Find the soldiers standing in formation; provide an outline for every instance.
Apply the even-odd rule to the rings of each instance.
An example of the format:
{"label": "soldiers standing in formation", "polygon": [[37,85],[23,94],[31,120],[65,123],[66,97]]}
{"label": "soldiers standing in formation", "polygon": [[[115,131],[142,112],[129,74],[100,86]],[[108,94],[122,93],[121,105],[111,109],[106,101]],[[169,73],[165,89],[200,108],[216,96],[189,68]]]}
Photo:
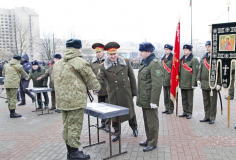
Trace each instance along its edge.
{"label": "soldiers standing in formation", "polygon": [[[216,116],[217,110],[217,91],[219,91],[221,87],[220,84],[220,78],[217,78],[217,84],[216,89],[214,89],[212,90],[213,94],[212,96],[210,95],[211,91],[211,89],[209,85],[209,77],[210,61],[210,57],[211,51],[210,53],[211,47],[211,42],[209,41],[208,40],[205,44],[207,53],[203,56],[200,62],[199,72],[197,77],[198,81],[197,81],[202,90],[203,100],[205,115],[204,119],[200,120],[200,122],[209,122],[209,124],[214,124]],[[219,74],[218,75],[219,77]]]}
{"label": "soldiers standing in formation", "polygon": [[192,46],[187,44],[183,46],[183,56],[180,60],[180,65],[179,72],[180,70],[179,77],[179,85],[181,89],[182,101],[183,110],[183,114],[181,115],[178,116],[180,117],[187,117],[187,119],[191,119],[192,118],[193,104],[194,89],[197,87],[197,76],[199,68],[199,63],[197,59],[195,58],[194,57],[192,53]]}
{"label": "soldiers standing in formation", "polygon": [[156,57],[154,53],[152,53],[155,49],[155,48],[152,44],[148,42],[145,42],[139,45],[139,47],[140,55],[143,59],[139,66],[138,81],[137,106],[141,107],[143,112],[143,116],[145,128],[146,136],[147,138],[145,142],[142,142],[138,145],[146,147],[142,150],[145,152],[150,151],[156,148],[158,141],[159,126],[158,111],[159,102],[161,91],[162,84],[161,86],[161,84],[163,76],[163,72],[161,63]]}
{"label": "soldiers standing in formation", "polygon": [[164,46],[165,52],[165,54],[161,60],[161,62],[163,66],[163,76],[162,83],[164,94],[164,99],[165,111],[164,111],[161,113],[171,114],[173,113],[174,107],[173,101],[170,98],[170,94],[171,78],[171,74],[173,54],[171,52],[173,48],[174,47],[168,44],[167,44]]}
{"label": "soldiers standing in formation", "polygon": [[[104,52],[104,45],[100,43],[96,43],[92,45],[92,47],[95,51],[96,52],[96,56],[92,59],[90,61],[90,65],[95,75],[97,75],[99,72],[100,65],[104,62],[107,57],[105,53]],[[107,90],[106,89],[107,85],[106,80],[105,80],[101,87],[101,89],[98,95],[98,100],[99,104],[101,102],[109,103],[108,98]],[[109,121],[106,119],[102,119],[100,128],[105,128],[108,132],[109,128]]]}
{"label": "soldiers standing in formation", "polygon": [[[122,57],[118,56],[117,49],[121,47],[118,43],[114,42],[109,42],[111,43],[106,44],[103,50],[107,50],[107,54],[108,58],[107,57],[102,65],[101,65],[99,74],[98,74],[97,78],[100,84],[103,85],[105,79],[107,81],[108,95],[109,103],[111,104],[118,105],[124,107],[129,108],[129,114],[127,115],[121,116],[121,122],[127,121],[128,119],[129,123],[129,124],[133,131],[133,135],[137,138],[138,134],[136,116],[134,108],[133,97],[137,95],[136,82],[135,76],[132,68],[129,62],[129,60],[127,60]],[[116,118],[112,118],[113,123],[112,126],[114,129],[116,134],[114,138],[112,139],[113,143],[119,139],[119,134],[118,134],[120,131],[118,125],[118,117],[114,117]]]}

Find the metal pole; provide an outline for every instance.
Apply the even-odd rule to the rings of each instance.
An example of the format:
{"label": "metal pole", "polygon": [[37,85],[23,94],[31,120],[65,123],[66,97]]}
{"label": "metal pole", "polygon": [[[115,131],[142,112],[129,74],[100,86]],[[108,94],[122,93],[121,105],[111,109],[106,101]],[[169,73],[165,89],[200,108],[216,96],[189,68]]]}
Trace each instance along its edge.
{"label": "metal pole", "polygon": [[193,0],[191,2],[191,46],[192,44],[192,6]]}

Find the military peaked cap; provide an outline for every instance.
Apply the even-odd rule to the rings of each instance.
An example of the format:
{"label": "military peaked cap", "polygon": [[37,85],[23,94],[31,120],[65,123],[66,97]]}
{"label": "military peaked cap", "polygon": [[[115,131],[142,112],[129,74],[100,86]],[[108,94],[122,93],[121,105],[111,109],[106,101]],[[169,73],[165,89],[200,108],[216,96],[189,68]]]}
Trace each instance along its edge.
{"label": "military peaked cap", "polygon": [[110,42],[108,43],[104,46],[104,50],[107,50],[107,53],[112,54],[113,53],[117,53],[117,49],[121,47],[120,46],[118,43],[114,42]]}
{"label": "military peaked cap", "polygon": [[93,49],[97,52],[98,51],[102,51],[104,49],[104,45],[100,43],[94,43],[92,46]]}

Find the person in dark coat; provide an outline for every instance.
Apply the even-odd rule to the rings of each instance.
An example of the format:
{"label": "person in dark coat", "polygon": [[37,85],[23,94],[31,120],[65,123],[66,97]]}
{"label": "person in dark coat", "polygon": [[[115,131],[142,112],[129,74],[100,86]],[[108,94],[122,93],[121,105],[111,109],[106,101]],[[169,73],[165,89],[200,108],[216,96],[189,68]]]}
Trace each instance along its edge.
{"label": "person in dark coat", "polygon": [[[36,102],[35,101],[35,98],[33,94],[25,88],[28,88],[29,87],[29,83],[30,81],[25,79],[24,77],[21,77],[20,88],[21,103],[18,104],[18,106],[25,105],[26,103],[25,94],[26,94],[32,99],[32,103]],[[22,64],[23,68],[28,75],[30,73],[28,72],[32,69],[32,65],[29,61],[29,58],[27,54],[24,54],[22,57],[21,66]]]}
{"label": "person in dark coat", "polygon": [[[45,74],[45,69],[40,67],[38,62],[37,61],[33,61],[32,64],[33,66],[31,70],[29,76],[31,80],[32,78],[33,83],[33,87],[47,87],[47,83],[48,79],[47,78],[42,80],[37,80],[38,77],[40,77]],[[43,95],[45,100],[44,105],[45,105],[45,109],[49,108],[48,107],[49,100],[47,92],[43,92]],[[40,106],[36,109],[42,109],[42,104],[40,100],[41,94],[42,93],[37,93],[37,98],[38,106]]]}
{"label": "person in dark coat", "polygon": [[[134,108],[133,97],[137,95],[137,91],[136,80],[133,70],[129,62],[129,60],[125,59],[122,57],[118,56],[117,49],[121,46],[117,43],[115,42],[111,42],[107,44],[106,44],[103,50],[107,50],[107,54],[108,58],[106,58],[104,62],[101,66],[100,68],[100,72],[98,73],[97,78],[102,87],[103,83],[106,78],[107,83],[108,99],[110,104],[118,105],[124,107],[129,108],[129,114],[122,116],[121,117],[121,123],[128,120],[129,124],[133,131],[133,135],[137,138],[138,134],[136,116]],[[114,128],[116,134],[112,141],[114,142],[118,140],[120,131],[118,125],[118,121],[119,123],[118,117],[114,117],[116,118],[112,118],[113,123],[112,127]]]}

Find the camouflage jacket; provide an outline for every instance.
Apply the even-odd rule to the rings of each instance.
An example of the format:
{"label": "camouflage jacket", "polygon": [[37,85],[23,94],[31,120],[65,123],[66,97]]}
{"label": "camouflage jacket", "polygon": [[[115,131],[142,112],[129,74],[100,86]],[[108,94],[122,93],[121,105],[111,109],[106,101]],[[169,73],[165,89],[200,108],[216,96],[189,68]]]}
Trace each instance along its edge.
{"label": "camouflage jacket", "polygon": [[[7,88],[18,88],[20,84],[21,76],[23,76],[25,78],[29,78],[28,74],[24,71],[23,67],[20,63],[20,62],[15,59],[12,59],[4,68],[2,74],[4,78],[5,76],[4,87]],[[16,67],[16,71],[15,69]]]}
{"label": "camouflage jacket", "polygon": [[[57,104],[58,108],[62,110],[75,110],[81,108],[85,108],[87,105],[87,93],[86,86],[88,86],[88,88],[97,92],[101,89],[101,87],[94,74],[89,64],[85,60],[81,58],[83,56],[82,55],[78,49],[72,48],[67,48],[64,53],[64,57],[60,60],[54,64],[52,79],[53,79],[55,91],[56,92]],[[81,76],[82,80],[77,76]]]}

